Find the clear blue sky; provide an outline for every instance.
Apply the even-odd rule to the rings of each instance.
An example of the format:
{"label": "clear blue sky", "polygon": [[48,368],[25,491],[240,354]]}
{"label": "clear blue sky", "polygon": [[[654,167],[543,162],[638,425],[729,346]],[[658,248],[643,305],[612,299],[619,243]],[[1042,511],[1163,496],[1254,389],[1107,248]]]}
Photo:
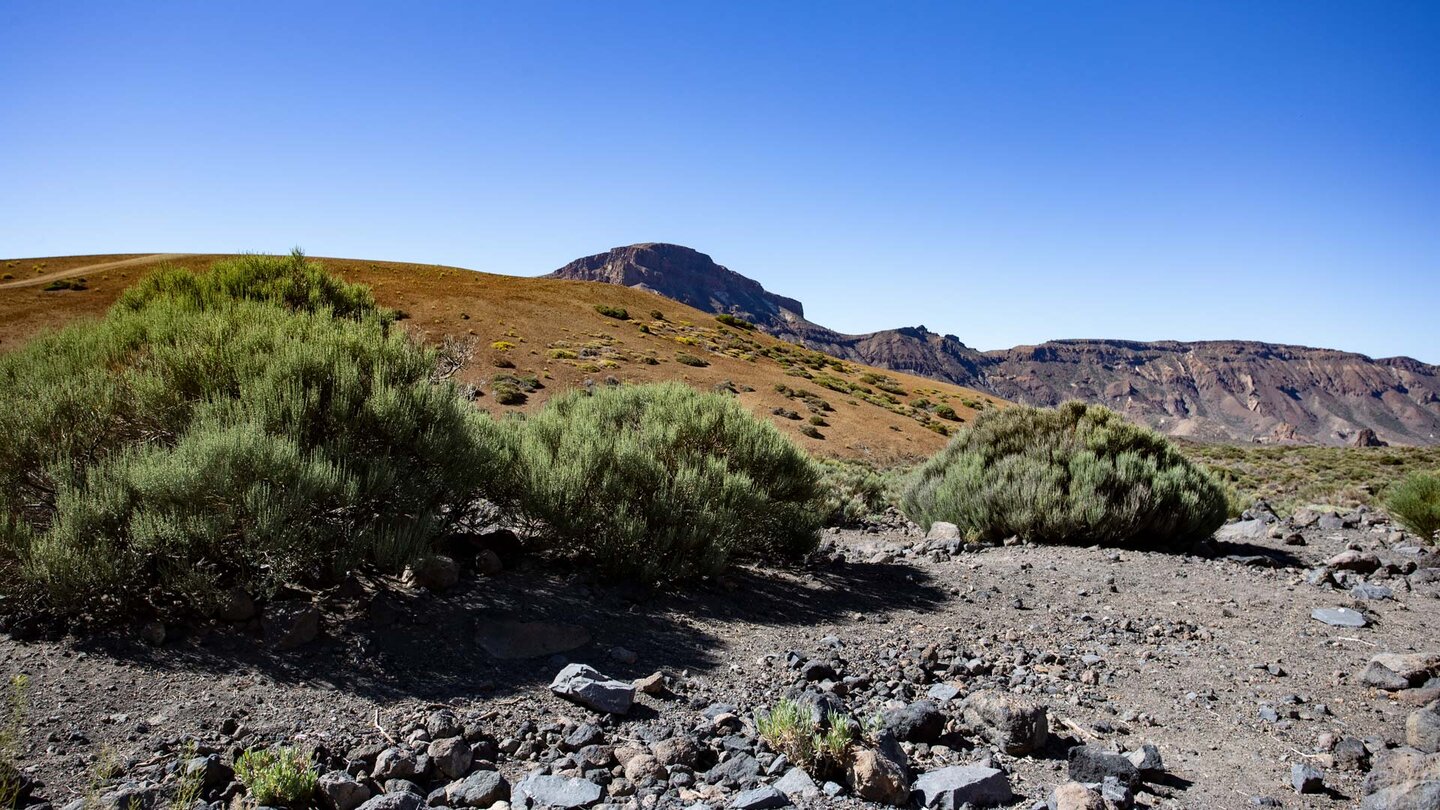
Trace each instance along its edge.
{"label": "clear blue sky", "polygon": [[813,320],[848,332],[922,323],[984,349],[1068,337],[1155,339],[1251,338],[1440,359],[1440,2],[1412,2],[841,2],[175,3],[0,1],[0,257],[151,251],[277,251],[442,263],[508,274],[541,274],[579,256],[638,241],[678,241],[805,303]]}

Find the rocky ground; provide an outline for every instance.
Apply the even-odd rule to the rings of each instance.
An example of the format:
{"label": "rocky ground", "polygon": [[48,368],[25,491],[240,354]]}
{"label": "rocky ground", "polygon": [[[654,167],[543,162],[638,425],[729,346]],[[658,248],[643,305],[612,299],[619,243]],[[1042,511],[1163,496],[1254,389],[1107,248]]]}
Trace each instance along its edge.
{"label": "rocky ground", "polygon": [[[367,810],[514,805],[596,806],[867,806],[867,798],[954,810],[968,802],[1013,807],[1323,807],[1419,808],[1440,806],[1440,756],[1402,747],[1436,748],[1439,714],[1419,710],[1439,695],[1440,613],[1440,558],[1374,514],[1303,511],[1282,523],[1262,508],[1223,529],[1212,546],[1184,554],[1092,547],[968,546],[941,531],[929,539],[902,522],[831,533],[811,563],[793,570],[744,569],[721,581],[660,595],[593,583],[536,561],[505,559],[507,548],[462,549],[459,584],[448,570],[420,571],[417,583],[356,579],[327,594],[290,593],[259,610],[240,597],[214,623],[199,627],[153,625],[79,639],[0,639],[0,675],[27,674],[32,682],[18,763],[34,784],[31,803],[107,807],[171,805],[183,772],[207,782],[201,800],[227,804],[241,792],[229,771],[239,750],[281,743],[316,751],[325,806],[351,810],[372,795]],[[853,716],[863,733],[847,767],[799,769],[760,741],[754,717],[787,696],[818,717]]]}

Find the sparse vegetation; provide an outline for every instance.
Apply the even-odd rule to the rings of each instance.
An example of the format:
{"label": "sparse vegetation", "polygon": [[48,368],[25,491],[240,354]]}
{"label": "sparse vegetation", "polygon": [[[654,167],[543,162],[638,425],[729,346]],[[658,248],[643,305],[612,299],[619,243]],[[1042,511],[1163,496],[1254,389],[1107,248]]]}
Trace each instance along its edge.
{"label": "sparse vegetation", "polygon": [[163,272],[134,289],[102,321],[77,324],[0,358],[0,589],[10,609],[127,614],[174,601],[204,609],[223,586],[240,586],[262,597],[285,582],[324,582],[361,563],[396,572],[465,516],[477,496],[493,495],[506,454],[499,428],[461,399],[451,383],[435,384],[436,353],[389,329],[365,292],[330,280],[296,258],[248,257],[205,273]]}
{"label": "sparse vegetation", "polygon": [[253,749],[243,752],[235,761],[235,778],[245,787],[248,798],[255,806],[306,807],[313,796],[318,784],[318,776],[308,757],[296,748],[282,748],[275,749]]}
{"label": "sparse vegetation", "polygon": [[1227,486],[1232,488],[1240,509],[1262,498],[1282,515],[1306,504],[1323,504],[1344,507],[1364,505],[1379,506],[1387,490],[1412,473],[1440,470],[1440,447],[1345,448],[1298,445],[1231,445],[1178,442],[1177,446],[1188,457],[1204,464]]}
{"label": "sparse vegetation", "polygon": [[1090,542],[1179,546],[1208,537],[1227,518],[1226,498],[1221,486],[1207,471],[1187,460],[1164,437],[1129,423],[1103,407],[1071,401],[1055,409],[1017,407],[983,414],[971,427],[962,429],[950,444],[919,468],[903,493],[902,506],[907,515],[927,529],[935,521],[953,522],[972,539],[996,541],[1015,534],[1039,542]]}
{"label": "sparse vegetation", "polygon": [[21,742],[28,711],[29,680],[24,674],[16,674],[9,679],[0,698],[0,734],[0,808],[15,808],[21,798],[22,782],[18,761],[22,748]]}
{"label": "sparse vegetation", "polygon": [[695,367],[705,367],[709,365],[709,362],[696,356],[682,352],[678,352],[675,357],[676,361],[684,365]]}
{"label": "sparse vegetation", "polygon": [[720,314],[715,316],[716,321],[731,327],[752,331],[756,329],[755,325],[739,317],[729,314]]}
{"label": "sparse vegetation", "polygon": [[87,289],[86,283],[84,279],[74,278],[62,278],[50,281],[43,289],[43,291],[50,292],[70,290],[73,291],[82,291]]}
{"label": "sparse vegetation", "polygon": [[833,712],[827,715],[823,725],[815,723],[810,709],[789,698],[779,700],[769,712],[758,713],[755,720],[758,733],[772,749],[817,778],[832,778],[842,773],[849,760],[850,750],[856,731],[855,723],[847,716]]}
{"label": "sparse vegetation", "polygon": [[1408,529],[1429,542],[1435,542],[1437,532],[1440,532],[1440,474],[1413,473],[1391,487],[1386,497],[1385,506],[1392,516]]}
{"label": "sparse vegetation", "polygon": [[719,572],[734,558],[785,560],[807,552],[816,544],[819,525],[819,472],[812,461],[768,423],[755,418],[729,396],[699,392],[678,382],[569,392],[554,397],[540,411],[518,425],[523,511],[546,530],[555,551],[581,556],[605,573],[658,581]]}
{"label": "sparse vegetation", "polygon": [[629,320],[629,314],[626,308],[602,304],[596,304],[594,310],[604,316],[620,320]]}

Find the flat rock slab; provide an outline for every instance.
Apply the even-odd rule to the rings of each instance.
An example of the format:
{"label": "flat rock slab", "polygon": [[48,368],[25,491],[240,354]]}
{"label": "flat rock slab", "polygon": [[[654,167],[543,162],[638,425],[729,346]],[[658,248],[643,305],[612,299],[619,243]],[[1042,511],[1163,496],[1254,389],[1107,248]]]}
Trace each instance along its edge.
{"label": "flat rock slab", "polygon": [[484,650],[494,658],[505,660],[545,657],[576,649],[589,643],[591,639],[589,632],[582,627],[575,625],[538,622],[496,621],[482,621],[477,632],[477,641]]}
{"label": "flat rock slab", "polygon": [[1337,607],[1333,608],[1317,608],[1312,611],[1311,617],[1330,626],[1358,628],[1366,627],[1370,621],[1361,613],[1350,608]]}
{"label": "flat rock slab", "polygon": [[914,781],[912,797],[920,806],[929,810],[957,810],[964,805],[985,806],[1005,805],[1015,800],[1007,775],[998,769],[973,765],[969,766],[952,766],[925,773]]}
{"label": "flat rock slab", "polygon": [[592,668],[583,664],[568,664],[556,676],[550,686],[551,691],[561,697],[595,711],[613,714],[625,714],[631,709],[637,689],[632,683],[610,679]]}
{"label": "flat rock slab", "polygon": [[513,787],[512,795],[513,804],[518,807],[556,807],[571,810],[590,806],[600,801],[602,790],[599,785],[584,779],[540,774],[528,777]]}

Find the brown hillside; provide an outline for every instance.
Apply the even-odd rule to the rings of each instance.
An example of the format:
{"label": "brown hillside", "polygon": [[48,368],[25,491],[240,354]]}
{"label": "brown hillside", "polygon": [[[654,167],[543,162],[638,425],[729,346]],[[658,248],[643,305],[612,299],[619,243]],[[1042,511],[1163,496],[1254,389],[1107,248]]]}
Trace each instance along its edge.
{"label": "brown hillside", "polygon": [[[977,409],[1005,404],[995,397],[970,389],[836,359],[746,328],[718,323],[714,316],[646,291],[601,283],[494,275],[451,267],[344,259],[320,259],[327,269],[351,281],[371,285],[380,304],[405,312],[404,327],[436,345],[448,339],[470,342],[475,353],[455,378],[480,390],[477,405],[492,412],[534,409],[553,393],[581,385],[680,379],[704,390],[731,384],[742,402],[817,454],[887,463],[926,456],[944,444],[946,432],[974,418]],[[124,288],[166,263],[200,270],[223,256],[192,255],[146,261],[136,255],[0,260],[0,269],[19,280],[64,275],[85,285],[83,290],[45,290],[46,284],[0,288],[0,350],[14,348],[41,331],[103,314]],[[496,376],[534,377],[541,386],[520,404],[507,407],[495,401]],[[924,409],[923,398],[936,410],[953,409],[955,419],[943,419]],[[599,313],[596,306],[625,308],[624,320]],[[685,354],[707,364],[699,367],[680,362]],[[803,435],[812,426],[823,438]],[[810,425],[815,416],[825,424]]]}

